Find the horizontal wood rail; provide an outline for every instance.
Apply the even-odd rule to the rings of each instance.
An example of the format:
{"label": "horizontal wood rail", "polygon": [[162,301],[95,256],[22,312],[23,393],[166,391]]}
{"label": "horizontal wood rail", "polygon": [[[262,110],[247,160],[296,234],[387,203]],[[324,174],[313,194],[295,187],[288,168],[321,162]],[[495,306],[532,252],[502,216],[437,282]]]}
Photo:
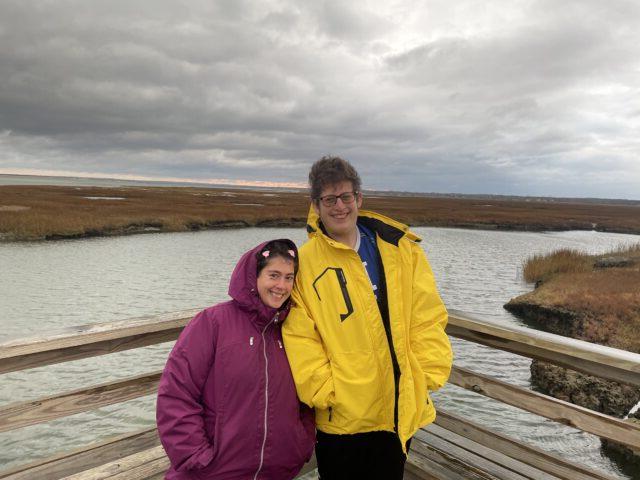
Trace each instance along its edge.
{"label": "horizontal wood rail", "polygon": [[[520,387],[459,367],[454,367],[450,379],[450,383],[556,421],[590,433],[640,449],[640,427],[600,413]],[[0,408],[0,432],[44,422],[155,393],[161,372],[157,371],[151,374],[137,376],[26,402],[18,402]]]}
{"label": "horizontal wood rail", "polygon": [[132,377],[113,382],[101,384],[96,386],[72,391],[31,401],[14,403],[0,408],[0,432],[36,424],[122,402],[139,397],[156,393],[159,380],[162,372],[158,371],[154,373]]}
{"label": "horizontal wood rail", "polygon": [[[54,334],[0,342],[0,374],[105,354],[175,340],[183,328],[200,309],[193,309],[160,315],[141,317],[122,321],[102,323],[62,329]],[[503,325],[475,318],[468,314],[452,309],[449,313],[447,332],[451,336],[544,361],[603,378],[640,387],[640,355],[612,348],[523,327]]]}
{"label": "horizontal wood rail", "polygon": [[[440,411],[434,426],[419,434],[407,465],[410,478],[478,478],[560,478],[572,480],[603,479],[607,477],[487,429],[450,413]],[[53,334],[0,342],[0,374],[117,352],[175,340],[188,322],[200,310],[194,309],[159,315],[62,329]],[[454,337],[548,362],[592,375],[634,386],[640,386],[640,355],[531,329],[488,322],[451,309],[447,332]],[[155,431],[151,429],[104,442],[73,452],[0,473],[0,479],[46,478],[57,479],[71,475],[76,479],[121,478],[159,478],[168,465]],[[455,365],[450,379],[451,383],[505,403],[640,450],[640,428],[631,424]],[[157,371],[28,401],[19,401],[0,408],[0,432],[37,424],[155,393],[161,372]]]}
{"label": "horizontal wood rail", "polygon": [[640,354],[633,353],[524,327],[508,326],[478,319],[457,310],[450,310],[449,323],[447,327],[447,333],[452,336],[498,349],[541,360],[584,373],[635,386],[640,386]]}
{"label": "horizontal wood rail", "polygon": [[74,360],[107,354],[175,340],[183,328],[200,310],[194,309],[153,316],[148,316],[119,321],[93,324],[61,329],[51,335],[31,337],[24,339],[6,340],[0,343],[0,374]]}
{"label": "horizontal wood rail", "polygon": [[21,480],[46,479],[60,479],[83,470],[90,469],[132,454],[160,445],[156,427],[136,432],[117,436],[105,441],[95,443],[88,446],[41,460],[29,463],[0,473],[0,479]]}
{"label": "horizontal wood rail", "polygon": [[640,450],[640,426],[564,401],[520,387],[459,367],[454,367],[449,382],[464,388],[558,422],[629,446],[636,449]]}
{"label": "horizontal wood rail", "polygon": [[609,478],[592,469],[585,468],[581,465],[569,462],[541,449],[526,444],[520,443],[509,437],[490,430],[482,426],[443,409],[439,409],[437,415],[435,423],[440,426],[461,436],[474,441],[482,445],[491,445],[492,449],[514,458],[518,458],[542,471],[546,472],[551,475],[572,480],[586,480],[591,479],[608,480]]}

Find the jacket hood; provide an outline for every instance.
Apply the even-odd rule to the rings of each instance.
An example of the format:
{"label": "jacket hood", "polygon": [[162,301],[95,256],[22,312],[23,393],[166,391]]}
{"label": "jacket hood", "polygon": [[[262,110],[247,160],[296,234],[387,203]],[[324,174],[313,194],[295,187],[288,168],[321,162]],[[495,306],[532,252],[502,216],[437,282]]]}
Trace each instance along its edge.
{"label": "jacket hood", "polygon": [[[262,243],[245,253],[240,259],[233,270],[230,281],[228,292],[229,296],[235,300],[243,310],[253,311],[258,314],[258,318],[270,320],[275,315],[278,310],[284,314],[279,318],[283,321],[289,309],[290,298],[278,309],[269,307],[263,303],[259,296],[257,288],[257,256],[271,240]],[[275,239],[279,241],[287,242],[298,256],[296,244],[288,239]]]}
{"label": "jacket hood", "polygon": [[[415,242],[419,242],[423,239],[411,231],[407,225],[378,213],[366,210],[359,209],[358,222],[361,222],[378,234],[382,238],[386,240],[391,237],[394,240],[389,243],[397,243],[398,238],[405,236],[410,240]],[[307,221],[307,230],[309,239],[318,234],[324,234],[320,224],[320,218],[311,204],[309,210]]]}

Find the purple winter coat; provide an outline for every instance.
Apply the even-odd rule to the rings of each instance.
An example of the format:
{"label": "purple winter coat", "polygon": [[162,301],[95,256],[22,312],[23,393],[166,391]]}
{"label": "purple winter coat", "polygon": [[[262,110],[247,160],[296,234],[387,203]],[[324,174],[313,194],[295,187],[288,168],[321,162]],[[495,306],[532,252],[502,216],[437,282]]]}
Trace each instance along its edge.
{"label": "purple winter coat", "polygon": [[229,295],[234,299],[203,310],[186,326],[172,350],[160,380],[157,404],[157,425],[161,441],[172,465],[165,478],[171,480],[200,479],[233,480],[237,479],[288,480],[294,478],[313,452],[315,441],[314,421],[311,410],[299,402],[283,345],[280,327],[289,310],[288,303],[278,311],[263,304],[256,290],[257,252],[263,248],[263,244],[243,255],[231,276]]}

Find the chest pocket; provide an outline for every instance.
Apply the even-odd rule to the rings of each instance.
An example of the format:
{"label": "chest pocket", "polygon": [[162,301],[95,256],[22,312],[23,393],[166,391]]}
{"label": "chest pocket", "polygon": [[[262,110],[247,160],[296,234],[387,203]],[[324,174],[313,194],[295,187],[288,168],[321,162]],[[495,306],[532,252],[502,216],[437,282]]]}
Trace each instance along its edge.
{"label": "chest pocket", "polygon": [[[332,267],[328,267],[314,280],[313,285],[314,290],[323,307],[324,311],[335,311],[343,323],[354,311],[352,302],[348,290],[346,277],[342,268]],[[341,295],[342,301],[342,305],[335,302],[337,291]]]}

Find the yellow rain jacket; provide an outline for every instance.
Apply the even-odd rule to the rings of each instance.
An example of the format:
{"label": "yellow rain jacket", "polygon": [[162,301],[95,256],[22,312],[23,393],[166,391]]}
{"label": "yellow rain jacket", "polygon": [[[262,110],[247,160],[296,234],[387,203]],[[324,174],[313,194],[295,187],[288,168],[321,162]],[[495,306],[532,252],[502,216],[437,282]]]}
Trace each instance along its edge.
{"label": "yellow rain jacket", "polygon": [[282,329],[288,357],[300,400],[315,408],[317,429],[326,433],[348,434],[382,430],[397,431],[403,447],[416,430],[435,420],[435,410],[428,392],[440,388],[448,378],[452,362],[452,351],[445,331],[447,312],[438,294],[433,275],[424,252],[418,243],[421,239],[410,231],[407,226],[376,213],[360,210],[358,222],[375,232],[383,269],[381,276],[386,281],[386,294],[379,308],[364,266],[357,252],[327,236],[321,229],[318,217],[311,208],[308,221],[309,241],[299,249],[300,266],[292,296],[293,307]]}

